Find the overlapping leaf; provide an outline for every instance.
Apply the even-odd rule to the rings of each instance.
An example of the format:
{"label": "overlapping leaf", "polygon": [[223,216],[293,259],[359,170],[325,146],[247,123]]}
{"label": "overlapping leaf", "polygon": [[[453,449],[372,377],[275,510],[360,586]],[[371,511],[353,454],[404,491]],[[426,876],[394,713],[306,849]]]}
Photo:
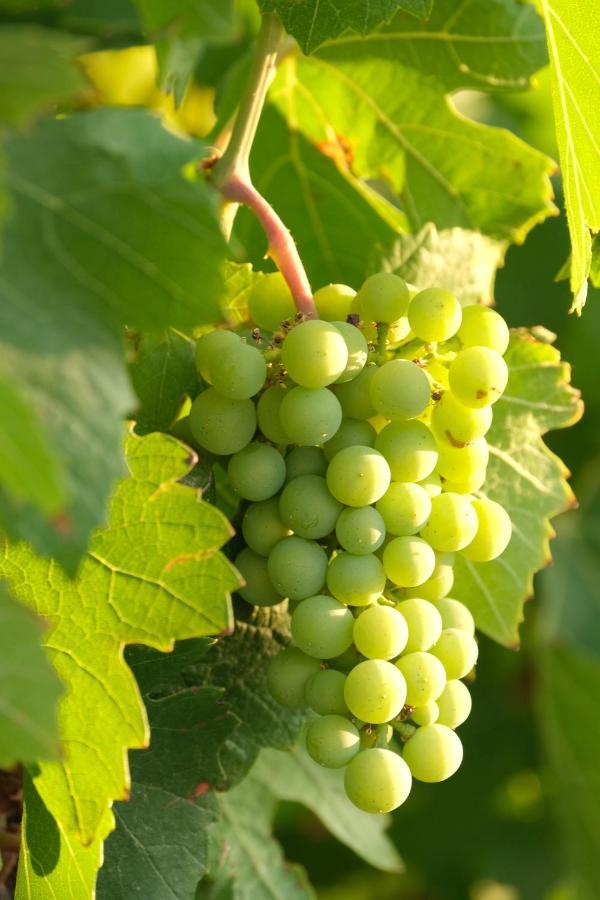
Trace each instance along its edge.
{"label": "overlapping leaf", "polygon": [[159,335],[143,335],[137,349],[136,358],[130,368],[133,386],[139,398],[139,405],[136,411],[136,429],[138,433],[143,434],[153,431],[164,431],[172,424],[186,395],[194,397],[198,390],[198,379],[194,360],[195,344],[184,335],[172,329],[168,329]]}

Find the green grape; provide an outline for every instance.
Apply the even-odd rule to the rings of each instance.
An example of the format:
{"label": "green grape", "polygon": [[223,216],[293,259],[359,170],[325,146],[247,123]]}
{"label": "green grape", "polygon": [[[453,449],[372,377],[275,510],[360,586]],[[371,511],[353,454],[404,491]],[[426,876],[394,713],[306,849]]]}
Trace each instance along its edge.
{"label": "green grape", "polygon": [[287,453],[286,458],[287,482],[304,475],[314,475],[325,476],[327,469],[327,461],[322,450],[315,446],[304,446],[293,448]]}
{"label": "green grape", "polygon": [[275,605],[281,602],[282,598],[274,588],[268,573],[266,559],[247,547],[242,549],[236,558],[234,563],[245,581],[245,586],[237,590],[243,599],[256,606],[266,607]]}
{"label": "green grape", "polygon": [[389,813],[405,802],[411,790],[412,778],[409,767],[397,753],[384,748],[362,749],[351,761],[344,772],[344,782],[346,793],[352,803],[361,810],[374,814]]}
{"label": "green grape", "polygon": [[462,761],[463,753],[461,741],[452,730],[441,724],[435,723],[418,728],[416,732],[404,745],[403,756],[409,767],[413,777],[421,781],[431,783],[441,782],[452,776],[458,769]]}
{"label": "green grape", "polygon": [[354,646],[351,646],[348,650],[327,662],[336,669],[344,673],[348,672],[364,659],[358,652]]}
{"label": "green grape", "polygon": [[[486,476],[485,469],[474,474],[472,478],[464,481],[452,481],[444,478],[443,487],[444,492],[448,492],[456,494],[472,494],[480,489],[485,482]],[[470,497],[471,501],[474,498]]]}
{"label": "green grape", "polygon": [[336,715],[347,716],[349,712],[344,699],[344,686],[346,677],[342,672],[331,668],[320,670],[310,677],[306,684],[305,693],[305,698],[307,706],[320,715]]}
{"label": "green grape", "polygon": [[371,447],[358,445],[345,448],[338,452],[330,462],[327,471],[327,484],[333,496],[346,506],[361,507],[375,503],[386,491],[390,483],[390,467],[381,453]]}
{"label": "green grape", "polygon": [[388,660],[395,658],[404,650],[408,637],[408,627],[405,619],[397,610],[389,606],[374,604],[363,611],[354,622],[354,643],[359,652],[368,658],[372,658]]}
{"label": "green grape", "polygon": [[281,705],[290,709],[300,709],[306,707],[305,692],[308,679],[320,670],[320,662],[294,647],[288,647],[271,658],[267,670],[267,686],[274,699]]}
{"label": "green grape", "polygon": [[436,288],[428,288],[418,293],[411,299],[408,309],[408,320],[411,328],[418,337],[427,342],[440,342],[451,338],[459,329],[462,319],[462,312],[460,304],[454,295],[444,289]]}
{"label": "green grape", "polygon": [[475,629],[475,625],[473,617],[469,609],[461,602],[455,599],[449,597],[445,597],[435,603],[436,607],[441,615],[443,629],[455,628],[465,632],[474,637]]}
{"label": "green grape", "polygon": [[439,639],[443,629],[441,614],[434,605],[428,601],[421,598],[410,598],[397,604],[397,609],[403,616],[407,623],[409,636],[405,649],[406,654],[418,651],[428,651]]}
{"label": "green grape", "polygon": [[386,344],[389,349],[405,342],[410,336],[414,336],[411,330],[407,316],[403,316],[395,322],[390,324],[386,339]]}
{"label": "green grape", "polygon": [[244,514],[242,521],[242,535],[248,547],[260,556],[267,557],[273,548],[280,541],[291,533],[281,519],[279,512],[279,500],[276,496],[267,500],[251,503]]}
{"label": "green grape", "polygon": [[406,703],[410,706],[419,707],[438,699],[442,692],[446,683],[446,672],[440,660],[430,653],[417,651],[402,656],[395,664],[404,677],[407,685]]}
{"label": "green grape", "polygon": [[444,629],[437,642],[431,649],[431,653],[438,657],[444,666],[448,680],[460,679],[466,676],[476,664],[478,653],[478,646],[474,637],[464,631],[454,628]]}
{"label": "green grape", "polygon": [[274,448],[264,443],[252,442],[232,456],[228,465],[227,472],[230,483],[235,492],[245,499],[253,501],[259,501],[268,499],[278,492],[285,480],[286,472],[285,462],[281,454]]}
{"label": "green grape", "polygon": [[341,284],[330,284],[318,289],[315,293],[313,297],[317,310],[320,319],[335,323],[339,321],[345,322],[350,312],[356,293],[351,287]]}
{"label": "green grape", "polygon": [[431,413],[431,427],[438,440],[457,447],[469,444],[479,438],[483,438],[492,424],[493,415],[492,406],[485,406],[478,408],[466,407],[455,398],[451,391],[445,391],[441,398],[433,407]]}
{"label": "green grape", "polygon": [[475,538],[478,522],[477,515],[471,501],[465,496],[451,492],[445,492],[433,498],[431,512],[428,523],[421,531],[421,535],[436,551],[455,552],[465,547]]}
{"label": "green grape", "polygon": [[472,500],[472,505],[477,515],[478,521],[477,533],[471,542],[461,551],[463,556],[470,560],[478,562],[485,562],[495,559],[502,554],[508,545],[511,537],[512,527],[510,516],[500,504],[486,498]]}
{"label": "green grape", "polygon": [[377,659],[368,659],[354,667],[346,677],[344,692],[345,701],[352,714],[364,722],[379,724],[388,722],[397,716],[404,706],[406,697],[406,685],[403,675],[392,663]]}
{"label": "green grape", "polygon": [[341,715],[326,715],[310,722],[306,731],[306,749],[313,760],[320,765],[329,768],[340,768],[348,764],[359,751],[360,747],[360,736],[358,731],[351,721]]}
{"label": "green grape", "polygon": [[173,436],[187,444],[188,446],[192,446],[196,443],[190,425],[190,417],[189,414],[178,418],[169,429],[169,431]]}
{"label": "green grape", "polygon": [[368,277],[361,287],[356,297],[356,305],[361,317],[365,322],[392,323],[405,316],[408,308],[410,296],[408,288],[403,279],[391,273],[381,272]]}
{"label": "green grape", "polygon": [[454,573],[453,569],[454,555],[441,553],[436,553],[436,564],[433,572],[430,578],[421,585],[415,588],[406,589],[402,594],[407,597],[415,597],[434,602],[439,600],[447,595],[453,587],[454,579]]}
{"label": "green grape", "polygon": [[259,429],[266,438],[276,444],[281,445],[288,443],[288,438],[281,424],[280,415],[280,409],[282,402],[289,390],[286,386],[279,384],[274,384],[261,394],[257,404],[256,410]]}
{"label": "green grape", "polygon": [[374,366],[366,366],[351,382],[337,383],[333,389],[341,405],[345,417],[357,419],[368,419],[375,415],[377,411],[371,401],[370,386],[373,378],[378,369]]}
{"label": "green grape", "polygon": [[301,600],[319,593],[325,582],[327,571],[327,554],[317,543],[293,535],[284,539],[275,545],[268,558],[268,570],[270,579],[281,597],[287,597],[291,600]]}
{"label": "green grape", "polygon": [[210,370],[210,380],[214,387],[224,396],[238,400],[252,397],[259,392],[265,382],[267,371],[265,360],[262,354],[257,348],[240,341],[240,342],[211,355]]}
{"label": "green grape", "polygon": [[291,631],[294,642],[303,652],[320,659],[328,659],[338,656],[351,646],[353,638],[354,617],[348,608],[331,597],[324,595],[316,595],[301,601],[294,611],[291,620]]}
{"label": "green grape", "polygon": [[344,506],[329,493],[325,477],[314,475],[304,475],[289,481],[281,494],[279,504],[280,515],[284,523],[298,535],[303,538],[316,539],[324,537],[334,530],[337,519]]}
{"label": "green grape", "polygon": [[400,587],[415,587],[428,579],[431,575],[435,566],[435,553],[426,541],[414,536],[402,536],[393,539],[385,548],[383,556],[383,564],[386,576],[395,584]]}
{"label": "green grape", "polygon": [[368,347],[367,342],[362,332],[356,326],[344,321],[334,321],[333,324],[341,334],[346,344],[348,355],[348,360],[344,370],[335,381],[338,383],[345,383],[350,381],[357,377],[359,373],[363,370],[368,358]]}
{"label": "green grape", "polygon": [[442,490],[442,484],[440,476],[437,472],[431,472],[430,474],[418,482],[428,493],[432,497],[439,495]]}
{"label": "green grape", "polygon": [[396,535],[409,535],[414,534],[420,530],[428,519],[431,508],[431,499],[428,493],[421,487],[414,483],[392,482],[384,495],[376,502],[376,508],[383,517],[387,532]]}
{"label": "green grape", "polygon": [[364,555],[355,555],[343,551],[333,558],[329,565],[327,573],[327,586],[330,591],[340,602],[353,606],[365,606],[374,601],[381,595],[384,589],[386,578],[381,561],[374,554]]}
{"label": "green grape", "polygon": [[[370,725],[362,726],[360,733],[361,743],[360,742],[361,750],[373,748],[381,739],[381,735],[380,730],[382,726],[375,728]],[[390,724],[384,726],[385,730],[385,740],[388,745],[394,736],[394,729]]]}
{"label": "green grape", "polygon": [[251,289],[248,295],[248,310],[251,318],[257,326],[271,332],[278,331],[283,321],[293,318],[296,311],[294,301],[289,288],[280,272],[265,274]]}
{"label": "green grape", "polygon": [[304,387],[296,387],[288,391],[280,407],[280,416],[282,425],[291,442],[301,445],[314,445],[321,444],[327,441],[337,432],[342,420],[342,412],[340,404],[336,396],[326,388],[312,389]]}
{"label": "green grape", "polygon": [[335,326],[322,320],[313,319],[305,321],[294,328],[288,333],[282,346],[281,355],[282,362],[293,381],[305,388],[322,388],[336,380],[344,371],[348,361],[348,351],[345,340]]}
{"label": "green grape", "polygon": [[339,515],[336,525],[336,536],[341,546],[346,550],[355,555],[363,555],[375,552],[383,543],[385,536],[385,524],[380,514],[371,505],[362,507],[346,508]]}
{"label": "green grape", "polygon": [[340,427],[334,436],[324,444],[323,451],[327,460],[330,461],[340,450],[357,445],[369,447],[373,447],[376,437],[376,431],[368,421],[348,418],[343,418]]}
{"label": "green grape", "polygon": [[438,720],[439,714],[439,709],[437,701],[431,701],[423,706],[421,706],[414,708],[410,718],[417,726],[424,726],[432,724]]}
{"label": "green grape", "polygon": [[250,399],[235,400],[222,396],[213,388],[209,388],[197,396],[192,405],[190,413],[190,427],[194,438],[201,447],[217,455],[230,455],[240,450],[250,442],[256,429],[256,415],[254,405]]}
{"label": "green grape", "polygon": [[198,339],[195,356],[197,370],[204,381],[208,383],[212,383],[210,377],[210,368],[213,359],[218,357],[219,354],[241,344],[241,338],[233,332],[221,329],[217,329],[203,335]]}
{"label": "green grape", "polygon": [[441,724],[453,729],[458,727],[465,722],[470,714],[472,706],[472,700],[468,689],[462,681],[458,680],[449,680],[438,700],[439,714],[437,721]]}
{"label": "green grape", "polygon": [[464,347],[478,346],[487,347],[503,356],[508,346],[510,335],[508,327],[502,316],[489,307],[478,305],[471,305],[463,309],[462,323],[458,331],[458,336]]}
{"label": "green grape", "polygon": [[442,477],[452,482],[462,483],[467,482],[485,475],[489,457],[489,446],[484,436],[463,447],[455,447],[445,442],[439,445],[439,454],[437,470]]}
{"label": "green grape", "polygon": [[370,389],[371,399],[376,410],[391,420],[404,420],[414,418],[422,414],[429,404],[431,397],[431,386],[428,378],[423,369],[410,360],[400,359],[395,359],[387,362],[377,370],[371,382]]}
{"label": "green grape", "polygon": [[393,422],[385,426],[379,433],[375,441],[375,448],[383,454],[389,464],[393,481],[402,482],[420,482],[432,473],[438,458],[436,442],[428,427],[420,421],[408,421],[406,422]]}
{"label": "green grape", "polygon": [[508,371],[505,361],[496,351],[486,347],[474,346],[460,351],[451,364],[449,371],[449,382],[451,391],[460,402],[469,407],[480,408],[495,403],[501,396],[506,386],[508,378]]}

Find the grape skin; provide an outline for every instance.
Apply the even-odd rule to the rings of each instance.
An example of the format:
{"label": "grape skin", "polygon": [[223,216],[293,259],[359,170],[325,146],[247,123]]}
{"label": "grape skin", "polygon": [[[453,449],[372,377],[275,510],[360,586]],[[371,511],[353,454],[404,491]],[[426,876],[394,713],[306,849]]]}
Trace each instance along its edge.
{"label": "grape skin", "polygon": [[355,666],[347,675],[344,690],[345,701],[352,714],[362,721],[374,724],[383,724],[396,717],[404,707],[406,696],[406,682],[401,672],[390,662],[377,659],[368,659]]}
{"label": "grape skin", "polygon": [[279,491],[285,481],[286,471],[285,461],[282,456],[274,447],[258,442],[252,442],[232,456],[228,464],[227,473],[233,489],[243,498],[252,501],[267,500]]}
{"label": "grape skin", "polygon": [[454,295],[444,289],[434,288],[429,288],[418,293],[411,299],[408,309],[408,321],[413,332],[420,338],[428,342],[435,342],[444,341],[452,337],[459,329],[462,319],[462,312],[460,304]]}
{"label": "grape skin", "polygon": [[353,507],[367,506],[377,501],[388,489],[391,477],[389,467],[384,457],[376,449],[366,446],[345,447],[335,455],[329,464],[327,471],[327,484],[334,497],[345,505]]}
{"label": "grape skin", "polygon": [[314,475],[325,476],[327,469],[327,461],[322,450],[318,447],[314,446],[293,447],[287,454],[286,461],[287,482],[303,475]]}
{"label": "grape skin", "polygon": [[386,459],[390,467],[392,479],[399,482],[419,482],[431,475],[437,463],[438,453],[435,439],[425,424],[419,421],[391,422],[379,432],[375,441],[375,447]]}
{"label": "grape skin", "polygon": [[510,517],[504,508],[499,504],[486,498],[477,498],[471,501],[477,515],[478,523],[477,531],[472,541],[461,551],[463,556],[470,560],[478,562],[487,562],[495,559],[502,554],[508,545],[512,532],[512,525]]}
{"label": "grape skin", "polygon": [[478,645],[473,636],[464,631],[454,628],[443,629],[439,639],[431,649],[431,653],[438,657],[444,666],[448,679],[453,680],[465,677],[475,665],[478,655]]}
{"label": "grape skin", "polygon": [[344,686],[346,676],[341,672],[332,668],[322,669],[311,676],[306,683],[305,692],[306,705],[320,715],[328,715],[332,714],[344,716],[348,716],[349,712],[344,699]]}
{"label": "grape skin", "polygon": [[267,670],[267,686],[274,699],[283,706],[290,709],[301,709],[305,707],[305,690],[308,679],[315,674],[320,671],[320,662],[294,647],[288,647],[271,658]]}
{"label": "grape skin", "polygon": [[325,582],[327,570],[327,556],[324,550],[315,542],[292,535],[277,543],[268,557],[268,573],[274,587],[282,597],[287,597],[293,600],[301,600],[319,593]]}
{"label": "grape skin", "polygon": [[221,329],[217,329],[201,336],[197,342],[195,356],[196,366],[199,374],[206,383],[212,384],[210,377],[210,369],[212,361],[215,358],[222,352],[236,346],[241,343],[241,338],[233,332]]}
{"label": "grape skin", "polygon": [[280,414],[281,405],[287,393],[287,388],[283,385],[277,384],[270,387],[260,395],[256,409],[258,426],[263,435],[269,440],[278,445],[284,445],[289,441],[281,423]]}
{"label": "grape skin", "polygon": [[395,359],[387,362],[376,370],[370,385],[370,394],[373,405],[377,411],[391,420],[409,420],[422,414],[431,401],[431,388],[429,380],[423,369],[409,360]]}
{"label": "grape skin", "polygon": [[408,627],[406,621],[400,612],[392,607],[374,604],[363,611],[354,622],[353,637],[356,648],[367,658],[375,658],[389,660],[399,656],[405,648],[408,638]]}
{"label": "grape skin", "polygon": [[242,521],[242,534],[248,547],[256,553],[267,558],[275,544],[291,533],[282,521],[279,512],[279,499],[274,497],[267,500],[249,504]]}
{"label": "grape skin", "polygon": [[366,279],[356,296],[356,307],[364,321],[391,324],[406,315],[409,304],[410,296],[408,288],[403,279],[391,273],[382,272],[373,275]]}
{"label": "grape skin", "polygon": [[315,292],[313,297],[320,319],[335,323],[339,321],[345,322],[347,317],[351,310],[357,292],[352,288],[343,284],[330,284],[320,288]]}
{"label": "grape skin", "polygon": [[376,502],[376,509],[383,517],[387,532],[396,535],[411,535],[416,533],[423,527],[429,516],[431,509],[431,498],[425,490],[416,484],[404,482],[392,482],[384,495]]}
{"label": "grape skin", "polygon": [[421,598],[411,598],[397,604],[396,608],[403,616],[407,622],[409,636],[405,648],[405,652],[410,653],[417,651],[427,651],[438,641],[443,629],[442,618],[437,608],[430,602]]}
{"label": "grape skin", "polygon": [[344,506],[331,495],[327,487],[326,479],[317,475],[303,475],[288,482],[280,495],[279,506],[281,518],[285,525],[301,537],[311,539],[322,538],[334,530],[339,515]]}
{"label": "grape skin", "polygon": [[471,696],[467,687],[462,681],[454,679],[448,680],[444,689],[438,700],[439,717],[437,721],[441,724],[453,729],[458,727],[465,722],[470,714],[472,706]]}
{"label": "grape skin", "polygon": [[509,345],[510,333],[507,325],[503,318],[494,310],[489,307],[478,305],[472,305],[463,309],[462,323],[458,331],[458,337],[464,347],[477,346],[483,346],[494,350],[502,356]]}
{"label": "grape skin", "polygon": [[282,598],[275,589],[269,577],[266,559],[253,552],[249,547],[242,549],[235,559],[235,564],[245,581],[246,585],[238,589],[238,593],[249,603],[263,607],[272,606],[280,603]]}
{"label": "grape skin", "polygon": [[342,409],[336,396],[326,388],[318,388],[314,389],[298,386],[288,391],[280,406],[280,417],[282,426],[290,442],[300,445],[319,445],[329,440],[337,431],[342,421]]}
{"label": "grape skin", "polygon": [[313,760],[324,767],[333,768],[340,768],[348,764],[360,749],[360,736],[356,727],[345,717],[339,715],[329,714],[316,719],[309,723],[306,733],[306,749]]}
{"label": "grape skin", "polygon": [[256,415],[253,403],[250,399],[233,400],[220,394],[213,388],[208,388],[197,396],[192,404],[189,417],[190,428],[195,439],[201,447],[217,455],[230,455],[242,449],[250,442],[256,429]]}
{"label": "grape skin", "polygon": [[388,813],[400,806],[408,797],[413,783],[409,767],[399,755],[384,748],[363,749],[354,757],[345,770],[344,782],[347,795],[353,804],[363,811],[371,813]]}
{"label": "grape skin", "polygon": [[452,776],[458,769],[462,761],[463,752],[461,742],[457,735],[450,729],[443,725],[435,723],[418,728],[416,732],[404,745],[403,756],[409,767],[414,778],[421,781],[431,783],[441,782]]}
{"label": "grape skin", "polygon": [[336,525],[336,536],[342,548],[356,555],[363,555],[373,553],[381,547],[384,541],[386,533],[385,524],[379,512],[371,506],[345,508],[338,517]]}
{"label": "grape skin", "polygon": [[292,319],[296,313],[294,301],[289,288],[280,272],[265,274],[250,291],[248,297],[248,308],[250,316],[257,326],[271,332],[277,331],[284,320]]}
{"label": "grape skin", "polygon": [[508,369],[502,357],[495,351],[487,347],[473,346],[460,351],[450,365],[449,376],[449,383],[451,391],[460,402],[469,407],[478,408],[495,403],[503,393],[508,379]]}
{"label": "grape skin", "polygon": [[348,360],[348,350],[345,340],[335,326],[322,320],[315,319],[302,322],[289,332],[283,344],[281,354],[282,361],[289,375],[296,384],[306,388],[323,388],[335,381],[345,370]]}
{"label": "grape skin", "polygon": [[327,573],[327,586],[330,591],[340,602],[354,606],[364,606],[377,600],[385,588],[385,574],[382,563],[374,554],[356,555],[346,552],[341,552],[330,561]]}
{"label": "grape skin", "polygon": [[323,451],[327,460],[330,461],[340,450],[358,445],[369,447],[373,447],[376,437],[376,432],[372,425],[366,420],[343,418],[341,423],[335,435],[323,445]]}
{"label": "grape skin", "polygon": [[414,536],[400,536],[392,540],[386,547],[383,554],[383,564],[386,576],[395,584],[400,587],[415,587],[427,580],[431,575],[435,566],[435,554],[431,547],[426,541]]}
{"label": "grape skin", "polygon": [[402,656],[395,664],[404,677],[407,685],[406,704],[416,707],[425,705],[439,698],[446,684],[446,672],[440,660],[430,653],[422,651],[416,651]]}
{"label": "grape skin", "polygon": [[432,505],[430,517],[426,525],[421,531],[421,535],[436,551],[449,552],[454,552],[462,549],[470,544],[477,532],[478,522],[477,514],[470,500],[462,495],[451,492],[445,492],[431,499]]}
{"label": "grape skin", "polygon": [[354,618],[348,608],[331,597],[323,595],[316,595],[303,600],[294,610],[291,620],[291,629],[294,642],[306,654],[321,659],[331,658],[339,655],[349,648],[353,639]]}

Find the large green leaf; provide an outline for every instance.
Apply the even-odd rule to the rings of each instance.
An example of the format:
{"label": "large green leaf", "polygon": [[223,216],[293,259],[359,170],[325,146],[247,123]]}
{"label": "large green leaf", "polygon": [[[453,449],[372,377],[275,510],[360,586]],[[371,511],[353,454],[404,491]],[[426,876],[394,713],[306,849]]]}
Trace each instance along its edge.
{"label": "large green leaf", "polygon": [[364,35],[390,19],[399,10],[423,18],[429,16],[434,0],[372,0],[366,3],[362,0],[352,0],[343,4],[337,4],[328,0],[259,0],[259,6],[263,12],[277,12],[288,32],[294,36],[306,54],[310,53],[323,43],[348,31]]}
{"label": "large green leaf", "polygon": [[45,123],[8,144],[7,182],[11,193],[11,211],[3,237],[3,256],[0,268],[0,378],[10,374],[56,456],[67,499],[59,519],[47,520],[35,506],[15,505],[9,496],[0,495],[0,520],[12,536],[30,539],[41,552],[55,555],[71,569],[76,565],[93,527],[103,520],[108,491],[123,469],[120,445],[122,416],[135,407],[126,374],[121,335],[122,324],[159,329],[167,324],[193,325],[217,317],[224,244],[218,227],[212,191],[183,177],[181,168],[198,153],[199,144],[179,140],[162,128],[157,119],[139,110],[105,110]]}
{"label": "large green leaf", "polygon": [[570,284],[574,296],[572,308],[580,311],[585,302],[592,257],[592,232],[600,231],[600,124],[596,115],[592,112],[600,107],[600,28],[597,5],[593,0],[539,0],[539,6],[544,15],[552,70],[554,112],[571,244]]}
{"label": "large green leaf", "polygon": [[78,836],[85,845],[93,840],[105,819],[111,802],[128,794],[129,776],[123,759],[126,748],[145,746],[148,738],[146,720],[136,683],[122,656],[123,644],[137,642],[168,650],[175,639],[219,633],[230,627],[229,593],[238,583],[238,577],[230,563],[217,550],[232,534],[226,518],[215,508],[199,500],[195,489],[176,483],[191,467],[188,449],[173,439],[156,433],[141,439],[130,436],[126,444],[131,477],[119,484],[112,500],[109,526],[93,536],[88,553],[75,580],[69,580],[55,564],[36,557],[28,545],[4,546],[0,569],[16,597],[49,619],[51,626],[45,642],[53,665],[68,689],[58,709],[64,756],[60,763],[41,763],[33,781],[47,809],[67,835]]}
{"label": "large green leaf", "polygon": [[4,586],[0,584],[0,767],[10,767],[20,760],[29,762],[40,759],[54,758],[58,757],[58,739],[57,706],[62,689],[41,645],[42,628],[31,612],[13,600]]}
{"label": "large green leaf", "polygon": [[152,431],[166,431],[174,420],[186,395],[194,397],[199,388],[195,364],[195,343],[184,335],[172,329],[168,329],[159,335],[143,335],[137,348],[136,357],[130,368],[133,386],[139,398],[140,402],[135,415],[137,432],[143,434]]}

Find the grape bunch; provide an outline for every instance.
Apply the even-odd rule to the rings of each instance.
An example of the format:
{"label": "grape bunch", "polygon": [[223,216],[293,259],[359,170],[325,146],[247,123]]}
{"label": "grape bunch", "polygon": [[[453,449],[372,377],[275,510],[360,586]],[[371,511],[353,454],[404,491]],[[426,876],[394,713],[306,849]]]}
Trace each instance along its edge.
{"label": "grape bunch", "polygon": [[286,708],[313,710],[306,734],[307,751],[319,765],[345,769],[345,790],[355,806],[372,813],[388,812],[405,802],[413,779],[434,783],[452,776],[462,761],[462,743],[454,731],[470,715],[471,695],[463,680],[473,670],[478,654],[473,617],[466,606],[451,595],[455,554],[482,563],[500,556],[510,540],[511,522],[506,510],[482,494],[489,452],[485,436],[509,376],[503,356],[510,338],[506,323],[496,311],[480,305],[463,307],[449,291],[433,288],[418,291],[390,272],[370,276],[357,293],[344,285],[328,285],[315,293],[319,319],[298,315],[280,274],[268,275],[250,295],[249,308],[255,327],[245,334],[219,329],[201,337],[197,346],[198,369],[207,386],[192,403],[188,424],[194,443],[223,460],[231,488],[247,503],[241,525],[244,546],[234,561],[246,584],[238,593],[251,604],[268,607],[288,598],[293,643],[271,659],[267,679],[272,696]]}

